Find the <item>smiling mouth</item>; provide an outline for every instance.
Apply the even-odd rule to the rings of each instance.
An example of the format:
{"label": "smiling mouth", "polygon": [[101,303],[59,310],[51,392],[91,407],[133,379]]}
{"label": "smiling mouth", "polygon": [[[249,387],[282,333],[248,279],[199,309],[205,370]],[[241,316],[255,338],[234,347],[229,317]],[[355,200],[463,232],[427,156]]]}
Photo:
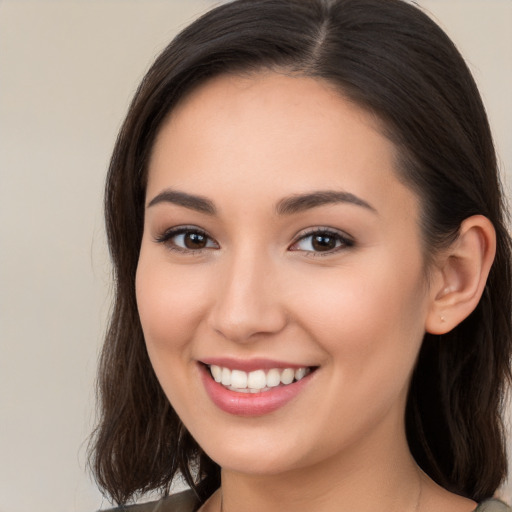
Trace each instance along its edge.
{"label": "smiling mouth", "polygon": [[266,370],[261,369],[249,372],[213,365],[208,365],[207,367],[213,379],[227,389],[241,393],[257,393],[266,392],[272,390],[273,388],[287,386],[299,381],[316,369],[315,367],[285,368],[274,368]]}

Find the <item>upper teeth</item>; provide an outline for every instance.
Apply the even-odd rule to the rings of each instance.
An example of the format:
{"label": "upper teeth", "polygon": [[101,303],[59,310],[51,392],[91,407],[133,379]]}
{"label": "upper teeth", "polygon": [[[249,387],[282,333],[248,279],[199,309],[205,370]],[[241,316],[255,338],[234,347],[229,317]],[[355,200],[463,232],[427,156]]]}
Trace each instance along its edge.
{"label": "upper teeth", "polygon": [[291,384],[295,380],[300,380],[311,371],[308,367],[303,367],[296,369],[291,368],[279,369],[271,369],[267,371],[261,369],[250,372],[246,372],[241,370],[233,370],[215,365],[210,365],[210,371],[215,381],[232,390],[246,392],[257,392],[281,385]]}

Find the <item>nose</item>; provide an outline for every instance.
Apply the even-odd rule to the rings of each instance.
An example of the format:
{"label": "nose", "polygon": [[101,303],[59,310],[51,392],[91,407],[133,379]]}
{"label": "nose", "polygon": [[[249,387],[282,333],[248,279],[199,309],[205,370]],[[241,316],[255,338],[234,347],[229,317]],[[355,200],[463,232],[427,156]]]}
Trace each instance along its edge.
{"label": "nose", "polygon": [[277,273],[269,259],[258,255],[245,253],[224,262],[217,279],[219,286],[214,295],[214,303],[210,311],[209,320],[210,327],[225,338],[238,343],[246,343],[254,341],[262,337],[278,333],[284,328],[287,322],[287,315],[279,289]]}

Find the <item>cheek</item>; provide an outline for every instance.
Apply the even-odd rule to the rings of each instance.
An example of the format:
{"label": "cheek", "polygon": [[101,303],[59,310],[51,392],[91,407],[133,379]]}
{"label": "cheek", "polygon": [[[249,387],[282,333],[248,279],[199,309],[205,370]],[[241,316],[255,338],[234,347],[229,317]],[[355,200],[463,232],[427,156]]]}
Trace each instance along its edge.
{"label": "cheek", "polygon": [[[149,257],[142,249],[136,276],[136,295],[139,314],[149,357],[156,375],[165,394],[176,410],[183,413],[189,410],[191,406],[188,395],[198,391],[190,388],[190,372],[198,371],[193,362],[191,341],[194,337],[205,307],[204,279],[178,268],[170,269],[168,262],[160,260],[150,253]],[[199,381],[195,379],[196,386]],[[192,404],[193,408],[198,406]]]}
{"label": "cheek", "polygon": [[164,261],[148,257],[142,250],[136,276],[136,295],[139,314],[147,346],[150,352],[157,350],[169,352],[183,348],[191,338],[199,322],[206,301],[205,284],[204,277],[197,273],[188,273],[181,268],[173,269]]}
{"label": "cheek", "polygon": [[[426,296],[421,265],[417,262],[401,269],[394,259],[389,258],[388,265],[384,255],[378,265],[365,264],[358,268],[347,268],[337,274],[327,275],[315,280],[315,287],[322,292],[308,295],[302,306],[305,313],[302,318],[304,328],[313,334],[331,356],[334,364],[343,365],[343,377],[364,381],[363,376],[372,374],[383,378],[392,377],[395,372],[402,372],[406,378],[412,368],[424,334]],[[306,289],[314,283],[305,283]]]}
{"label": "cheek", "polygon": [[[350,435],[358,436],[386,416],[390,410],[397,412],[396,417],[402,417],[411,375],[423,337],[423,294],[418,292],[421,288],[422,280],[390,279],[389,274],[374,273],[343,279],[343,286],[325,286],[323,290],[329,290],[321,299],[311,300],[308,305],[310,317],[315,323],[303,324],[310,332],[314,331],[318,342],[329,356],[329,363],[325,368],[329,373],[328,384],[325,389],[326,402],[317,404],[319,414],[329,417],[331,425],[345,425],[348,411],[351,418],[351,425],[345,427]],[[328,404],[338,404],[337,408]]]}

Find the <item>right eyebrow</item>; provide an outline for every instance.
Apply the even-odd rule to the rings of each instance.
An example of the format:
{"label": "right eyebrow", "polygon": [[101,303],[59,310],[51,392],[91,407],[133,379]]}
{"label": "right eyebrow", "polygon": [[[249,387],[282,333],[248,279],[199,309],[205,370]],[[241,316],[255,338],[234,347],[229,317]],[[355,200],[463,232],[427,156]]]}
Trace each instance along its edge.
{"label": "right eyebrow", "polygon": [[276,209],[277,213],[281,215],[288,215],[297,213],[321,206],[339,203],[346,203],[362,207],[376,214],[377,210],[367,202],[351,193],[343,191],[325,190],[321,190],[308,193],[289,196],[278,202]]}
{"label": "right eyebrow", "polygon": [[215,215],[217,212],[216,208],[212,201],[204,197],[190,194],[172,189],[165,189],[157,195],[148,203],[147,208],[149,208],[157,204],[166,202],[174,204],[209,215]]}

